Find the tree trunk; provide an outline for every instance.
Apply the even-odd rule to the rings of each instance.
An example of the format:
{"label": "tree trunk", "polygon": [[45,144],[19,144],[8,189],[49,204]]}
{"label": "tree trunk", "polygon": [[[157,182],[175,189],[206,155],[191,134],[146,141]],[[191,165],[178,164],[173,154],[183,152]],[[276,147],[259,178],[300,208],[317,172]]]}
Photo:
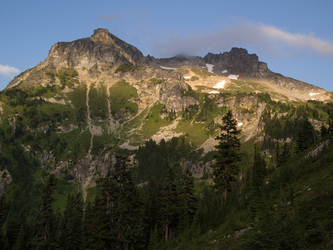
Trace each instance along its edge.
{"label": "tree trunk", "polygon": [[225,186],[224,193],[224,198],[226,202],[227,196],[227,186]]}
{"label": "tree trunk", "polygon": [[168,239],[168,234],[169,230],[168,225],[167,223],[165,226],[165,240],[167,243]]}

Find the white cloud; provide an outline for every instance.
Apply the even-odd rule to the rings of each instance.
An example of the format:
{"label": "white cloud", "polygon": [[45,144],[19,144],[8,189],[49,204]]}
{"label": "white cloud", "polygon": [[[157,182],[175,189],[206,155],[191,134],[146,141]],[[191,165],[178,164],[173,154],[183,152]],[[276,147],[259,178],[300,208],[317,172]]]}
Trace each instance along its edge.
{"label": "white cloud", "polygon": [[6,77],[13,77],[21,72],[20,71],[20,70],[14,67],[5,65],[0,65],[0,75]]}
{"label": "white cloud", "polygon": [[268,54],[280,56],[291,52],[302,51],[311,51],[322,55],[333,56],[333,42],[322,39],[312,34],[296,33],[289,32],[277,27],[260,23],[248,22],[241,22],[235,25],[226,26],[222,30],[214,31],[198,31],[195,33],[182,34],[178,35],[177,34],[165,32],[165,37],[161,37],[161,40],[157,40],[153,41],[154,52],[158,56],[173,56],[182,53],[192,55],[204,55],[209,52],[219,53],[230,50],[231,47],[240,46],[246,47],[251,46],[257,48]]}
{"label": "white cloud", "polygon": [[319,54],[333,56],[333,43],[316,37],[312,34],[302,34],[298,33],[294,34],[280,29],[276,27],[261,24],[257,27],[262,33],[262,37],[267,40],[269,39],[274,41],[279,41],[283,42],[287,44],[291,47],[298,49],[308,49],[313,51]]}

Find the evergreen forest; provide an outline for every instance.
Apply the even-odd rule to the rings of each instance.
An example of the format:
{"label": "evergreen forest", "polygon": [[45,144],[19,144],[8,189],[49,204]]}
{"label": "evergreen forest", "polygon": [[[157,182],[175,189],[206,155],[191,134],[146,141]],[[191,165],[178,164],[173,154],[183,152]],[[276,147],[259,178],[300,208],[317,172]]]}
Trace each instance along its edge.
{"label": "evergreen forest", "polygon": [[[260,119],[264,127],[261,139],[254,138],[241,144],[240,137],[241,131],[230,109],[224,107],[222,121],[218,124],[213,124],[217,131],[215,150],[205,153],[190,141],[190,135],[184,135],[157,142],[150,139],[136,149],[132,150],[113,147],[118,141],[114,138],[110,139],[108,148],[102,148],[104,141],[95,141],[92,155],[98,150],[112,152],[114,159],[104,174],[99,174],[95,185],[85,194],[77,181],[78,177],[65,170],[59,175],[48,161],[41,163],[44,151],[51,152],[56,163],[68,158],[74,164],[88,150],[87,146],[75,140],[79,136],[84,140],[89,141],[83,132],[67,136],[55,132],[54,125],[60,122],[76,120],[80,130],[87,115],[80,105],[80,99],[73,97],[75,109],[63,108],[57,110],[42,98],[35,98],[52,90],[48,87],[41,92],[30,93],[14,89],[1,93],[1,101],[12,108],[1,121],[0,132],[0,165],[1,181],[9,181],[0,198],[0,249],[246,249],[333,249],[333,147],[332,104],[313,101],[294,105],[273,101],[268,94],[251,94],[267,105]],[[179,118],[187,119],[198,111],[194,109],[181,112],[170,111],[165,120]],[[200,107],[202,113],[209,117],[211,108]],[[207,106],[211,100],[205,95]],[[161,123],[152,112],[151,117]]]}

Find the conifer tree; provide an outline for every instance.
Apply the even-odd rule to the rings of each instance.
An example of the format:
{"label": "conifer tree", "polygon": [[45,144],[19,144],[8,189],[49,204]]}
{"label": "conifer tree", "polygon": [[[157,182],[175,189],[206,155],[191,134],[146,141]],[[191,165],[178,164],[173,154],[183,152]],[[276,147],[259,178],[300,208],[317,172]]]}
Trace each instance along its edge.
{"label": "conifer tree", "polygon": [[153,231],[151,232],[150,237],[148,248],[148,250],[157,250],[159,245],[159,237],[158,233],[157,226],[155,226]]}
{"label": "conifer tree", "polygon": [[280,147],[278,140],[276,143],[275,154],[275,165],[277,168],[281,167],[281,162]]}
{"label": "conifer tree", "polygon": [[266,172],[266,166],[265,162],[263,158],[257,150],[256,144],[254,147],[254,159],[252,172],[251,179],[251,192],[250,209],[254,218],[258,213],[258,212],[262,207],[263,202],[262,191],[263,183]]}
{"label": "conifer tree", "polygon": [[182,176],[180,193],[181,207],[182,213],[188,221],[188,223],[191,223],[196,212],[198,208],[198,200],[196,197],[194,193],[194,177],[193,179],[192,174],[189,169],[187,167]]}
{"label": "conifer tree", "polygon": [[[22,250],[26,249],[26,247],[28,244],[29,237],[31,237],[29,227],[26,220],[27,214],[27,212],[25,208],[23,208],[20,213],[16,222],[16,226],[17,225],[19,230],[18,231],[16,239],[15,244],[12,248],[16,250],[22,249]],[[11,234],[8,232],[7,230],[7,234]]]}
{"label": "conifer tree", "polygon": [[[145,213],[144,218],[147,226],[145,235],[149,236],[154,230],[155,232],[155,227],[157,230],[161,220],[160,215],[160,210],[161,206],[160,202],[161,191],[161,187],[155,183],[154,179],[152,179],[149,183],[148,195],[145,207]],[[146,242],[148,243],[149,239],[147,237]]]}
{"label": "conifer tree", "polygon": [[104,216],[103,209],[97,205],[96,204],[100,204],[97,202],[99,197],[95,197],[95,205],[90,202],[87,203],[85,210],[83,222],[84,234],[84,245],[85,249],[103,249],[104,245],[104,242],[102,246],[101,245],[101,241],[98,242],[99,237],[100,239],[101,225],[100,223],[101,219],[101,214],[102,212]]}
{"label": "conifer tree", "polygon": [[290,157],[291,155],[289,147],[287,143],[284,143],[284,144],[281,155],[280,160],[281,158],[281,165],[287,164],[286,163]]}
{"label": "conifer tree", "polygon": [[224,197],[226,200],[229,186],[231,182],[237,180],[239,173],[239,167],[237,163],[241,158],[239,151],[240,151],[240,141],[238,137],[241,131],[237,129],[237,123],[233,116],[231,111],[228,111],[226,115],[222,119],[223,123],[220,127],[221,131],[220,135],[215,138],[220,142],[216,147],[217,151],[216,158],[216,163],[213,167],[214,179],[215,184],[217,188],[224,188]]}
{"label": "conifer tree", "polygon": [[65,209],[61,223],[61,235],[60,237],[62,246],[66,249],[82,249],[83,245],[83,199],[81,193],[74,195],[68,195],[67,201]]}
{"label": "conifer tree", "polygon": [[57,181],[55,175],[51,174],[48,179],[47,183],[43,190],[41,202],[39,211],[36,222],[36,231],[35,236],[32,243],[36,249],[55,249],[56,245],[55,234],[56,236],[55,227],[55,218],[53,210],[52,205],[55,200],[52,195],[55,189]]}
{"label": "conifer tree", "polygon": [[124,249],[137,248],[142,244],[141,242],[143,229],[142,219],[143,215],[143,209],[142,202],[136,187],[133,182],[129,171],[125,159],[118,157],[112,173],[109,169],[107,176],[102,179],[102,187],[101,194],[96,197],[94,206],[95,218],[94,218],[91,210],[87,208],[87,212],[89,211],[85,219],[85,228],[91,228],[96,234],[87,234],[88,237],[86,245],[87,248],[104,249]]}
{"label": "conifer tree", "polygon": [[4,193],[3,195],[0,196],[0,245],[4,246],[5,245],[4,241],[4,237],[2,228],[5,221],[6,216],[7,212],[7,205]]}
{"label": "conifer tree", "polygon": [[296,141],[297,145],[296,148],[297,152],[302,152],[309,148],[313,143],[314,143],[315,139],[314,129],[312,125],[308,119],[305,119],[303,122],[302,126],[299,133]]}
{"label": "conifer tree", "polygon": [[167,242],[169,239],[173,237],[174,233],[174,229],[176,228],[179,218],[179,195],[176,188],[175,179],[175,174],[172,168],[170,167],[169,167],[167,179],[165,184],[163,187],[161,197],[161,216],[163,221],[164,229],[165,241]]}
{"label": "conifer tree", "polygon": [[323,124],[321,127],[320,131],[322,139],[323,138],[328,134],[328,131],[325,125]]}

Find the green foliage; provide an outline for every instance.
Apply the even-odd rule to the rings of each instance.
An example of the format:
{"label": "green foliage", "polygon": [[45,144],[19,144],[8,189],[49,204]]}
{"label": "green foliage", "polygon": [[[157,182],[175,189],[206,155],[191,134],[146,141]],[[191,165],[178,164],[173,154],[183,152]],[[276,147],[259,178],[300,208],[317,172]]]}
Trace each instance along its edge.
{"label": "green foliage", "polygon": [[296,143],[297,143],[297,152],[301,152],[304,151],[312,145],[315,141],[315,134],[314,129],[312,125],[308,120],[309,119],[305,119],[303,122],[301,129],[298,135]]}
{"label": "green foliage", "polygon": [[264,178],[266,174],[266,164],[264,159],[257,150],[256,144],[254,147],[254,159],[251,177],[250,196],[250,209],[252,213],[253,218],[257,220],[257,217],[262,210],[264,206],[264,201],[265,197],[263,195]]}
{"label": "green foliage", "polygon": [[192,120],[193,118],[197,113],[199,109],[199,106],[197,105],[191,105],[188,107],[186,107],[182,113],[182,116],[183,120]]}
{"label": "green foliage", "polygon": [[213,76],[214,74],[209,72],[205,70],[200,68],[193,67],[192,66],[191,71],[200,76],[206,76],[204,77]]}
{"label": "green foliage", "polygon": [[86,231],[87,248],[89,249],[98,247],[99,248],[127,249],[140,247],[141,232],[142,224],[142,213],[143,211],[140,197],[136,187],[132,181],[130,174],[127,168],[125,159],[118,158],[113,173],[109,171],[106,177],[102,179],[101,188],[101,193],[96,197],[94,207],[95,215],[94,219],[90,217],[90,213],[85,223],[85,227],[91,228],[93,231]]}
{"label": "green foliage", "polygon": [[93,119],[101,119],[105,120],[107,116],[108,112],[106,88],[102,85],[98,86],[93,86],[93,84],[90,88],[89,95],[89,100],[90,114]]}
{"label": "green foliage", "polygon": [[41,95],[47,92],[47,89],[42,87],[33,88],[25,90],[25,91],[19,88],[15,87],[14,87],[2,92],[3,94],[1,99],[6,103],[11,106],[13,107],[20,106],[28,106],[26,107],[41,105],[45,102],[43,98],[42,99]]}
{"label": "green foliage", "polygon": [[196,76],[192,76],[190,79],[191,81],[195,81],[200,79]]}
{"label": "green foliage", "polygon": [[236,163],[241,159],[239,151],[240,149],[240,141],[238,137],[241,131],[237,129],[237,124],[235,119],[234,119],[231,110],[222,118],[223,124],[220,128],[222,133],[216,138],[220,143],[216,146],[217,151],[216,158],[216,163],[213,167],[214,179],[215,184],[217,188],[224,188],[224,194],[225,200],[227,197],[227,193],[230,183],[236,181],[238,177],[239,173],[239,167]]}
{"label": "green foliage", "polygon": [[134,100],[134,99],[138,97],[138,95],[136,89],[127,82],[124,80],[122,80],[111,86],[109,90],[110,92],[111,111],[113,116],[116,117],[120,118],[126,115],[126,113],[130,113],[131,115],[135,115],[138,111],[138,107]]}
{"label": "green foliage", "polygon": [[166,80],[164,79],[151,78],[149,81],[153,83],[155,85],[156,85],[166,82]]}
{"label": "green foliage", "polygon": [[161,207],[160,211],[163,224],[164,237],[166,242],[170,239],[174,237],[174,232],[177,225],[179,221],[180,213],[180,199],[179,194],[176,188],[176,183],[175,174],[172,168],[170,166],[168,169],[168,173],[166,181],[161,191]]}
{"label": "green foliage", "polygon": [[82,195],[79,193],[75,195],[68,195],[65,209],[60,224],[60,238],[61,246],[65,249],[83,249],[83,223],[84,205]]}
{"label": "green foliage", "polygon": [[183,215],[185,216],[187,220],[187,225],[185,226],[189,226],[193,222],[194,216],[195,215],[198,208],[198,200],[195,194],[194,178],[193,178],[189,168],[186,168],[182,175],[181,183],[180,188],[180,200],[183,202],[180,204]]}
{"label": "green foliage", "polygon": [[188,86],[188,89],[186,91],[184,90],[183,96],[187,96],[192,97],[196,99],[199,99],[200,94],[197,92],[193,90],[191,86]]}
{"label": "green foliage", "polygon": [[56,180],[55,176],[51,174],[48,179],[47,183],[43,190],[41,199],[39,212],[36,221],[36,225],[35,232],[32,244],[35,248],[40,249],[40,248],[47,249],[54,249],[56,246],[56,220],[55,215],[52,208],[52,203],[55,201],[52,195],[56,186]]}
{"label": "green foliage", "polygon": [[129,64],[121,64],[115,71],[115,73],[122,73],[131,72],[141,69],[142,67]]}
{"label": "green foliage", "polygon": [[55,82],[56,73],[54,72],[45,72],[45,73],[50,79],[50,84],[54,84]]}
{"label": "green foliage", "polygon": [[200,104],[200,113],[197,115],[195,120],[198,122],[205,122],[209,120],[210,120],[211,116],[216,114],[217,106],[216,102],[215,102],[214,98],[212,98],[207,94],[206,93],[203,97],[203,101]]}
{"label": "green foliage", "polygon": [[162,180],[166,177],[169,166],[172,166],[175,170],[179,178],[180,176],[180,164],[182,159],[186,159],[194,161],[199,158],[193,151],[193,149],[184,136],[178,138],[174,137],[169,141],[161,140],[159,144],[152,140],[147,141],[144,146],[140,146],[135,156],[139,163],[137,168],[133,169],[136,183],[140,183],[154,179],[157,181]]}
{"label": "green foliage", "polygon": [[86,95],[87,89],[86,85],[80,85],[80,86],[73,88],[73,90],[72,91],[68,93],[68,97],[71,101],[71,102],[78,110],[81,108],[86,108]]}
{"label": "green foliage", "polygon": [[[58,72],[58,74],[56,75],[60,81],[61,87],[63,90],[66,86],[68,87],[72,87],[76,84],[79,83],[77,77],[78,77],[78,73],[72,68],[69,68]],[[52,75],[51,77],[51,83],[52,81]]]}

